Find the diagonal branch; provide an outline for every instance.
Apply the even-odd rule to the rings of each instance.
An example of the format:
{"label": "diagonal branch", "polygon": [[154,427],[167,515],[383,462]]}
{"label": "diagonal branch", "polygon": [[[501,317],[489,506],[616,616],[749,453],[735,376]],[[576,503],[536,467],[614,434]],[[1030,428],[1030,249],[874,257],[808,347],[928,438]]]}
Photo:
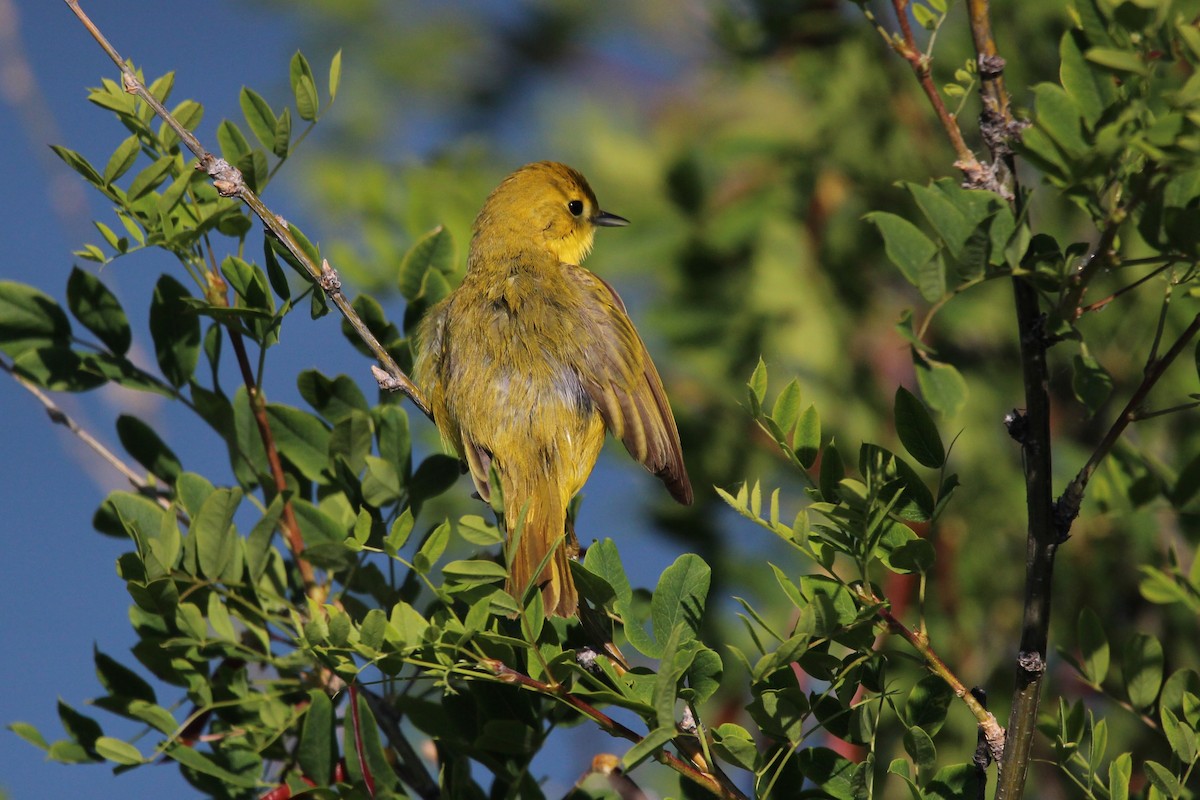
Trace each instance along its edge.
{"label": "diagonal branch", "polygon": [[1060,522],[1063,526],[1060,535],[1065,536],[1072,521],[1078,513],[1087,485],[1098,466],[1109,453],[1129,425],[1139,418],[1139,411],[1150,392],[1171,364],[1184,350],[1200,330],[1200,314],[1198,314],[1164,354],[1147,365],[1142,380],[1085,464],[1068,485],[1058,501],[1056,511]]}
{"label": "diagonal branch", "polygon": [[986,709],[973,692],[966,687],[932,647],[927,636],[909,628],[882,605],[882,601],[871,594],[864,598],[869,603],[880,606],[875,613],[885,624],[889,631],[900,636],[923,658],[928,669],[946,682],[956,696],[962,700],[976,719],[980,732],[986,741],[988,751],[992,759],[998,761],[1004,746],[1005,733],[994,715]]}
{"label": "diagonal branch", "polygon": [[65,427],[130,482],[138,492],[152,498],[165,509],[170,509],[170,502],[146,482],[144,475],[140,475],[60,408],[49,395],[19,375],[11,364],[0,357],[0,370],[9,374],[20,385],[33,395],[43,406],[52,422]]}
{"label": "diagonal branch", "polygon": [[99,45],[122,72],[123,83],[127,91],[142,99],[174,132],[199,161],[198,168],[204,170],[221,196],[238,198],[247,205],[273,235],[282,243],[304,268],[314,282],[319,284],[383,367],[372,371],[383,390],[404,392],[425,415],[430,416],[430,408],[422,393],[365,325],[341,290],[341,283],[326,263],[318,267],[302,248],[284,220],[273,213],[245,182],[241,172],[227,162],[208,151],[194,134],[183,126],[148,90],[134,71],[83,10],[77,0],[64,0]]}
{"label": "diagonal branch", "polygon": [[[595,722],[610,735],[636,743],[643,741],[643,737],[580,698],[565,690],[561,685],[553,686],[525,675],[494,659],[486,659],[481,664],[505,683],[511,683],[561,701]],[[655,752],[652,757],[718,797],[728,800],[748,800],[722,773],[713,774],[703,771],[696,766],[667,752],[660,747]]]}

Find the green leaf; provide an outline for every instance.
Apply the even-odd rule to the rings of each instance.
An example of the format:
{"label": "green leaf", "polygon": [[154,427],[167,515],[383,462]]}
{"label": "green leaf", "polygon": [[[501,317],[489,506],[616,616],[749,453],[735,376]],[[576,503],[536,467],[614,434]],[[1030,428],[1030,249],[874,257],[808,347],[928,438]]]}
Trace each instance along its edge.
{"label": "green leaf", "polygon": [[1162,708],[1160,716],[1164,733],[1173,751],[1183,764],[1190,764],[1197,758],[1198,744],[1196,732],[1184,722],[1180,721],[1168,708]]}
{"label": "green leaf", "polygon": [[290,83],[295,98],[298,115],[306,121],[313,121],[317,118],[319,109],[319,100],[312,71],[305,57],[298,50],[291,60],[290,69]]}
{"label": "green leaf", "polygon": [[191,535],[195,537],[197,557],[203,574],[212,579],[219,579],[233,555],[233,551],[239,542],[232,524],[233,516],[244,494],[240,488],[222,488],[216,490],[205,499],[197,516],[192,520]]}
{"label": "green leaf", "polygon": [[913,354],[918,383],[925,400],[931,408],[946,417],[955,417],[965,404],[967,397],[967,386],[961,374],[951,365],[936,361],[921,355],[914,350]]}
{"label": "green leaf", "polygon": [[133,671],[113,659],[94,646],[93,654],[97,677],[109,695],[155,703],[156,697],[153,687]]}
{"label": "green leaf", "polygon": [[55,391],[83,392],[104,384],[108,380],[91,366],[90,354],[87,361],[77,352],[63,345],[52,345],[29,349],[18,349],[19,354],[13,359],[13,367],[19,375],[42,387]]}
{"label": "green leaf", "polygon": [[815,406],[811,405],[800,415],[794,437],[795,451],[797,459],[806,470],[811,468],[816,461],[820,451],[821,433],[821,424],[819,414]]}
{"label": "green leaf", "polygon": [[239,96],[240,107],[249,127],[263,147],[271,151],[274,147],[277,119],[268,102],[252,89],[243,86]]}
{"label": "green leaf", "polygon": [[906,219],[887,212],[873,212],[864,216],[866,220],[876,225],[884,239],[885,251],[890,261],[899,268],[904,277],[914,286],[920,286],[922,271],[937,253],[937,246],[918,228]]}
{"label": "green leaf", "polygon": [[155,347],[156,358],[163,375],[172,386],[181,387],[189,381],[196,368],[199,359],[201,338],[199,320],[187,303],[192,297],[185,287],[169,275],[162,275],[156,283],[150,309],[150,328]]}
{"label": "green leaf", "polygon": [[1078,622],[1078,637],[1085,677],[1095,686],[1100,686],[1107,676],[1110,660],[1109,644],[1099,617],[1089,608],[1084,608],[1080,614]]}
{"label": "green leaf", "polygon": [[168,484],[173,484],[182,471],[182,466],[173,452],[162,440],[153,429],[140,419],[129,415],[122,415],[117,418],[116,428],[121,444],[132,457],[150,472]]}
{"label": "green leaf", "polygon": [[659,727],[651,731],[625,753],[622,759],[623,770],[627,772],[633,769],[638,765],[672,740],[676,734],[675,727]]}
{"label": "green leaf", "polygon": [[765,397],[768,381],[767,369],[761,355],[748,383],[749,398],[752,415],[757,417],[761,411],[762,403]]}
{"label": "green leaf", "polygon": [[770,416],[776,423],[786,439],[793,429],[798,421],[801,391],[798,379],[793,378],[784,388],[777,397]]}
{"label": "green leaf", "polygon": [[58,714],[64,729],[71,739],[90,753],[94,751],[94,743],[102,734],[102,730],[99,724],[92,718],[82,714],[60,699],[57,706]]}
{"label": "green leaf", "polygon": [[[396,775],[383,748],[379,727],[372,713],[366,696],[360,692],[351,694],[352,702],[356,702],[358,720],[354,720],[351,710],[347,710],[344,723],[347,772],[352,780],[366,772],[371,774],[378,797],[394,797],[392,790],[396,785]],[[360,762],[360,758],[365,758],[365,765]]]}
{"label": "green leaf", "polygon": [[927,779],[932,776],[933,769],[936,765],[936,748],[930,735],[921,727],[915,725],[908,728],[903,735],[903,743],[905,750],[913,760],[919,776],[923,776]]}
{"label": "green leaf", "polygon": [[285,107],[276,122],[273,142],[271,149],[274,155],[281,159],[287,158],[290,153],[291,143],[292,120],[290,108]]}
{"label": "green leaf", "polygon": [[259,267],[235,256],[228,256],[221,262],[221,272],[238,296],[241,306],[270,314],[275,311],[273,298],[268,292],[266,276]]}
{"label": "green leaf", "polygon": [[840,453],[832,440],[824,449],[820,466],[818,484],[822,498],[827,502],[836,504],[840,501],[838,486],[844,475],[844,468]]}
{"label": "green leaf", "polygon": [[266,409],[272,433],[280,453],[308,480],[319,480],[327,465],[330,435],[330,431],[320,419],[313,415],[293,407],[270,402]]}
{"label": "green leaf", "polygon": [[6,727],[27,742],[43,750],[48,750],[50,746],[40,732],[33,726],[27,723],[19,722],[15,722],[7,725]]}
{"label": "green leaf", "polygon": [[117,355],[125,355],[131,344],[132,336],[128,320],[118,300],[99,279],[90,273],[75,267],[72,271],[67,283],[67,304],[73,315]]}
{"label": "green leaf", "polygon": [[490,547],[504,543],[505,533],[495,526],[488,523],[481,517],[477,515],[465,515],[453,524],[454,529],[465,541],[480,547]]}
{"label": "green leaf", "polygon": [[51,149],[70,167],[90,183],[97,187],[103,187],[106,183],[97,170],[80,154],[67,148],[56,145],[51,145]]}
{"label": "green leaf", "polygon": [[931,800],[961,800],[967,798],[977,797],[980,791],[978,771],[973,764],[957,764],[944,767],[938,770],[931,781],[925,786],[925,797]]}
{"label": "green leaf", "polygon": [[723,661],[717,652],[709,648],[702,646],[696,651],[693,661],[686,674],[689,687],[694,694],[693,704],[704,703],[713,696],[720,687],[721,680],[723,673]]}
{"label": "green leaf", "polygon": [[331,380],[313,368],[301,372],[296,381],[301,396],[317,412],[330,422],[335,424],[345,419],[355,412],[370,412],[370,407],[358,385],[346,375],[339,375]]}
{"label": "green leaf", "polygon": [[1144,771],[1151,784],[1169,798],[1178,798],[1182,796],[1183,787],[1179,780],[1171,771],[1157,761],[1147,760],[1144,765]]}
{"label": "green leaf", "polygon": [[914,18],[918,24],[927,30],[932,31],[936,29],[939,17],[930,8],[919,3],[914,3],[911,7]]}
{"label": "green leaf", "polygon": [[927,675],[920,680],[911,691],[905,704],[905,718],[910,726],[919,726],[932,736],[937,734],[944,722],[954,693],[942,678],[935,675]]}
{"label": "green leaf", "polygon": [[165,754],[182,765],[201,774],[210,776],[231,787],[246,789],[254,789],[257,785],[257,775],[233,773],[220,766],[209,757],[193,747],[181,744],[175,743],[166,747]]}
{"label": "green leaf", "polygon": [[758,753],[757,746],[748,731],[739,725],[727,722],[719,725],[711,731],[714,740],[713,745],[716,755],[727,762],[748,771],[754,771]]}
{"label": "green leaf", "polygon": [[1148,76],[1149,70],[1135,52],[1112,48],[1092,47],[1084,55],[1086,60],[1117,72],[1131,72],[1143,76]]}
{"label": "green leaf", "polygon": [[427,574],[432,567],[443,554],[449,541],[451,527],[447,522],[443,522],[434,529],[422,544],[415,556],[412,563],[417,571],[422,574]]}
{"label": "green leaf", "polygon": [[101,735],[95,742],[95,749],[97,754],[108,760],[124,765],[135,765],[144,763],[145,759],[134,745],[116,738]]}
{"label": "green leaf", "polygon": [[1088,125],[1094,125],[1098,121],[1104,109],[1105,103],[1093,68],[1088,65],[1080,48],[1076,42],[1077,31],[1066,31],[1060,41],[1059,51],[1060,59],[1060,81],[1067,94],[1074,100]]}
{"label": "green leaf", "polygon": [[217,128],[217,139],[223,158],[230,163],[236,165],[245,156],[251,152],[250,144],[236,124],[226,119]]}
{"label": "green leaf", "polygon": [[1113,383],[1112,378],[1088,352],[1085,345],[1079,354],[1075,355],[1073,362],[1072,390],[1075,396],[1092,414],[1096,413],[1112,393]]}
{"label": "green leaf", "polygon": [[304,775],[319,786],[328,786],[332,779],[333,771],[337,756],[333,709],[329,696],[322,689],[309,689],[309,703],[305,716],[296,756]]}
{"label": "green leaf", "polygon": [[362,482],[363,499],[372,506],[380,508],[399,501],[403,493],[403,482],[398,471],[392,462],[370,455],[366,455],[364,461],[366,468],[366,472]]}
{"label": "green leaf", "polygon": [[356,476],[366,465],[366,459],[370,452],[373,439],[373,426],[369,414],[362,411],[354,411],[338,422],[330,433],[329,444],[329,457],[331,461],[335,458],[342,458]]}
{"label": "green leaf", "polygon": [[899,437],[906,450],[922,465],[935,469],[939,468],[945,463],[945,451],[936,426],[925,407],[912,393],[902,387],[898,387],[895,394],[894,405],[895,423]]}
{"label": "green leaf", "polygon": [[25,340],[65,342],[71,336],[71,326],[68,318],[59,305],[48,295],[32,287],[12,281],[0,280],[0,344]]}
{"label": "green leaf", "polygon": [[1087,148],[1082,131],[1082,114],[1077,104],[1060,86],[1050,83],[1042,83],[1034,86],[1034,92],[1036,107],[1036,124],[1045,133],[1062,149],[1069,162],[1081,158]]}
{"label": "green leaf", "polygon": [[618,614],[624,618],[629,612],[632,601],[632,589],[622,564],[614,541],[609,537],[595,543],[587,549],[583,562],[586,569],[606,581],[615,593],[615,607]]}
{"label": "green leaf", "polygon": [[143,196],[163,182],[168,176],[169,170],[175,162],[175,156],[167,155],[159,158],[136,175],[127,189],[127,200],[132,202]]}
{"label": "green leaf", "polygon": [[406,544],[414,525],[414,519],[410,508],[405,508],[393,523],[385,540],[385,546],[389,554],[393,556]]}
{"label": "green leaf", "polygon": [[1109,781],[1108,785],[1110,796],[1109,800],[1129,800],[1129,786],[1132,775],[1132,761],[1131,754],[1127,752],[1121,754],[1110,763],[1108,771]]}
{"label": "green leaf", "polygon": [[1122,670],[1128,696],[1135,709],[1145,709],[1155,701],[1162,683],[1163,675],[1163,647],[1156,637],[1137,633],[1124,648]]}
{"label": "green leaf", "polygon": [[265,572],[269,559],[271,541],[283,509],[284,495],[280,494],[275,496],[270,505],[252,529],[247,537],[246,546],[246,563],[253,581],[257,583]]}
{"label": "green leaf", "polygon": [[697,637],[703,614],[711,577],[711,569],[700,557],[693,554],[684,554],[665,570],[659,580],[652,599],[651,612],[654,634],[660,646],[665,644],[667,638],[677,624],[682,623],[684,627],[680,639],[680,645]]}
{"label": "green leaf", "polygon": [[328,81],[330,100],[331,103],[335,100],[340,83],[342,67],[342,51],[340,48],[332,57]]}
{"label": "green leaf", "polygon": [[105,184],[110,184],[126,173],[136,161],[140,150],[140,141],[137,135],[132,135],[123,141],[116,149],[111,156],[104,171],[103,178]]}
{"label": "green leaf", "polygon": [[507,571],[504,566],[493,561],[477,559],[459,560],[452,561],[443,566],[442,571],[445,578],[459,583],[476,584],[503,581],[507,576]]}
{"label": "green leaf", "polygon": [[455,251],[453,239],[448,229],[438,226],[420,238],[406,253],[400,265],[398,282],[401,293],[408,301],[415,300],[420,293],[427,272],[434,270],[445,276],[453,275],[455,266]]}
{"label": "green leaf", "polygon": [[917,286],[923,298],[930,302],[935,302],[943,297],[947,292],[946,268],[940,255],[936,255],[923,264],[919,270]]}

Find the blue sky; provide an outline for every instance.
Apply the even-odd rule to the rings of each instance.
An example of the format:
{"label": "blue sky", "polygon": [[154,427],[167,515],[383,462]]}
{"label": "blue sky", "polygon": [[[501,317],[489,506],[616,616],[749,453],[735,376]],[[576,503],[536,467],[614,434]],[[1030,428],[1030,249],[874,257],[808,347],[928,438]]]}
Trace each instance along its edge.
{"label": "blue sky", "polygon": [[[36,725],[49,740],[62,737],[55,706],[59,698],[87,714],[86,699],[101,693],[93,667],[93,645],[124,662],[135,639],[125,617],[129,599],[113,562],[129,545],[93,532],[91,514],[110,490],[125,488],[120,477],[62,428],[51,424],[35,400],[6,376],[0,376],[0,506],[4,512],[0,535],[0,643],[6,655],[0,662],[0,725],[20,720]],[[53,156],[46,145],[59,142],[102,163],[126,133],[109,114],[87,103],[85,88],[117,73],[62,1],[0,0],[0,13],[16,14],[15,25],[0,25],[19,40],[0,42],[4,95],[0,105],[0,171],[4,176],[0,279],[29,283],[60,299],[72,264],[95,268],[70,255],[82,242],[98,239],[88,220],[106,215],[106,205]],[[224,117],[238,116],[237,95],[243,83],[265,88],[279,83],[300,37],[283,13],[232,2],[205,2],[203,14],[176,3],[112,0],[84,5],[117,48],[153,76],[176,69],[175,99],[195,98],[207,107],[202,135]],[[142,796],[195,797],[172,765],[144,767],[114,778],[108,766],[63,766],[44,762],[41,753],[6,730],[0,730],[0,788],[13,800],[53,797],[123,798]],[[147,418],[170,443],[205,435],[213,446],[184,467],[209,474],[226,470],[224,449],[200,422],[180,416],[147,396],[109,389],[78,395],[58,395],[55,400],[75,419],[120,453],[112,425],[119,412]],[[135,342],[147,343],[143,310],[157,275],[172,268],[167,259],[147,254],[108,267],[102,277],[118,294],[134,322]],[[602,464],[590,486],[586,511],[633,505],[658,487],[639,470]],[[596,746],[585,726],[565,732],[542,769],[565,789],[600,749],[623,751],[619,743]],[[315,355],[285,341],[276,357],[296,370],[313,365],[330,375],[360,367],[356,379],[369,391],[366,364],[332,335],[329,352]],[[628,559],[635,582],[647,585],[679,553],[655,543],[652,558]],[[108,734],[129,735],[137,731],[98,711]],[[298,403],[294,389],[281,387],[272,399]],[[316,323],[296,319],[296,325],[336,325],[331,317]]]}

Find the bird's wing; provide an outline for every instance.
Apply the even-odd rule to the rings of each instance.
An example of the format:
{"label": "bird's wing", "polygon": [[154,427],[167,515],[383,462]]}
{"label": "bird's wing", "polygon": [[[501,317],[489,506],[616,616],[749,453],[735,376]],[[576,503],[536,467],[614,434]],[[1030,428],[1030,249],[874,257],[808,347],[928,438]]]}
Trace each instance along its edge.
{"label": "bird's wing", "polygon": [[582,267],[564,265],[564,271],[592,301],[584,304],[583,313],[588,317],[579,328],[589,334],[578,341],[579,357],[575,366],[584,389],[600,412],[608,429],[621,440],[631,455],[664,481],[672,495],[683,504],[692,503],[693,493],[683,460],[678,432],[660,377],[642,341],[628,317],[621,299],[609,284]]}
{"label": "bird's wing", "polygon": [[413,377],[428,399],[435,422],[445,443],[465,461],[480,497],[486,502],[490,502],[490,474],[491,455],[482,447],[464,435],[459,426],[459,422],[450,411],[446,395],[446,370],[451,366],[446,363],[446,331],[450,306],[448,297],[428,311],[419,326],[416,341]]}

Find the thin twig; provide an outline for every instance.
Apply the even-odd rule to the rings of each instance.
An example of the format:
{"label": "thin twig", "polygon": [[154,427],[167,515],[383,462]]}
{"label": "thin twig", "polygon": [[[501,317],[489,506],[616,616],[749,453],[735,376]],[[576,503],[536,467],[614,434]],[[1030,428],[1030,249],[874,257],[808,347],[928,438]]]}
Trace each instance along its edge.
{"label": "thin twig", "polygon": [[181,141],[199,159],[198,167],[208,174],[219,194],[226,197],[236,197],[246,204],[268,229],[288,250],[323,289],[382,366],[371,368],[382,389],[404,392],[427,417],[431,414],[428,403],[419,389],[400,368],[392,357],[365,325],[341,290],[335,274],[326,264],[323,268],[314,263],[297,241],[286,222],[270,210],[245,182],[242,173],[223,159],[216,157],[151,94],[134,71],[82,9],[77,0],[64,0],[99,45],[121,71],[125,90],[139,97],[174,131]]}
{"label": "thin twig", "polygon": [[164,509],[170,509],[170,501],[159,493],[145,478],[144,474],[139,474],[135,471],[59,407],[46,393],[16,372],[13,366],[0,357],[0,369],[8,374],[42,404],[52,422],[65,427],[125,478],[139,493],[152,498]]}
{"label": "thin twig", "polygon": [[1058,314],[1060,318],[1069,321],[1077,320],[1087,309],[1079,306],[1089,284],[1099,270],[1107,266],[1114,265],[1115,255],[1113,248],[1120,226],[1119,222],[1111,221],[1102,231],[1099,239],[1082,265],[1068,280],[1067,289],[1058,305]]}
{"label": "thin twig", "polygon": [[981,733],[987,742],[988,750],[994,760],[998,760],[1004,747],[1005,731],[996,718],[962,682],[945,663],[931,645],[927,636],[908,628],[873,596],[869,594],[863,597],[868,603],[880,605],[875,614],[885,623],[891,632],[900,636],[920,654],[929,670],[946,682],[956,696],[961,699],[975,717]]}
{"label": "thin twig", "polygon": [[[523,674],[494,659],[486,659],[481,664],[504,682],[515,684],[565,703],[594,721],[610,735],[636,743],[642,742],[643,737],[580,698],[565,690],[561,685],[555,686],[539,681]],[[723,782],[715,775],[703,771],[692,764],[676,757],[660,748],[654,752],[652,757],[717,796],[731,800],[749,800],[743,793],[730,783]]]}
{"label": "thin twig", "polygon": [[1078,513],[1088,482],[1100,464],[1113,448],[1128,426],[1139,418],[1139,409],[1152,389],[1172,362],[1180,355],[1200,330],[1200,315],[1197,315],[1171,346],[1167,352],[1147,365],[1141,382],[1083,467],[1067,486],[1057,504],[1058,517],[1068,525]]}
{"label": "thin twig", "polygon": [[1003,188],[998,185],[993,170],[979,161],[964,139],[956,118],[946,106],[932,78],[929,58],[918,47],[908,16],[909,0],[891,0],[901,32],[900,38],[890,37],[889,41],[895,51],[909,63],[921,87],[934,110],[956,153],[955,166],[963,172],[968,184],[974,188],[986,188],[1003,194]]}
{"label": "thin twig", "polygon": [[1081,317],[1082,314],[1102,309],[1122,295],[1134,289],[1168,269],[1174,266],[1174,261],[1169,261],[1134,282],[1115,291],[1107,297],[1083,307],[1079,309],[1078,313]]}

